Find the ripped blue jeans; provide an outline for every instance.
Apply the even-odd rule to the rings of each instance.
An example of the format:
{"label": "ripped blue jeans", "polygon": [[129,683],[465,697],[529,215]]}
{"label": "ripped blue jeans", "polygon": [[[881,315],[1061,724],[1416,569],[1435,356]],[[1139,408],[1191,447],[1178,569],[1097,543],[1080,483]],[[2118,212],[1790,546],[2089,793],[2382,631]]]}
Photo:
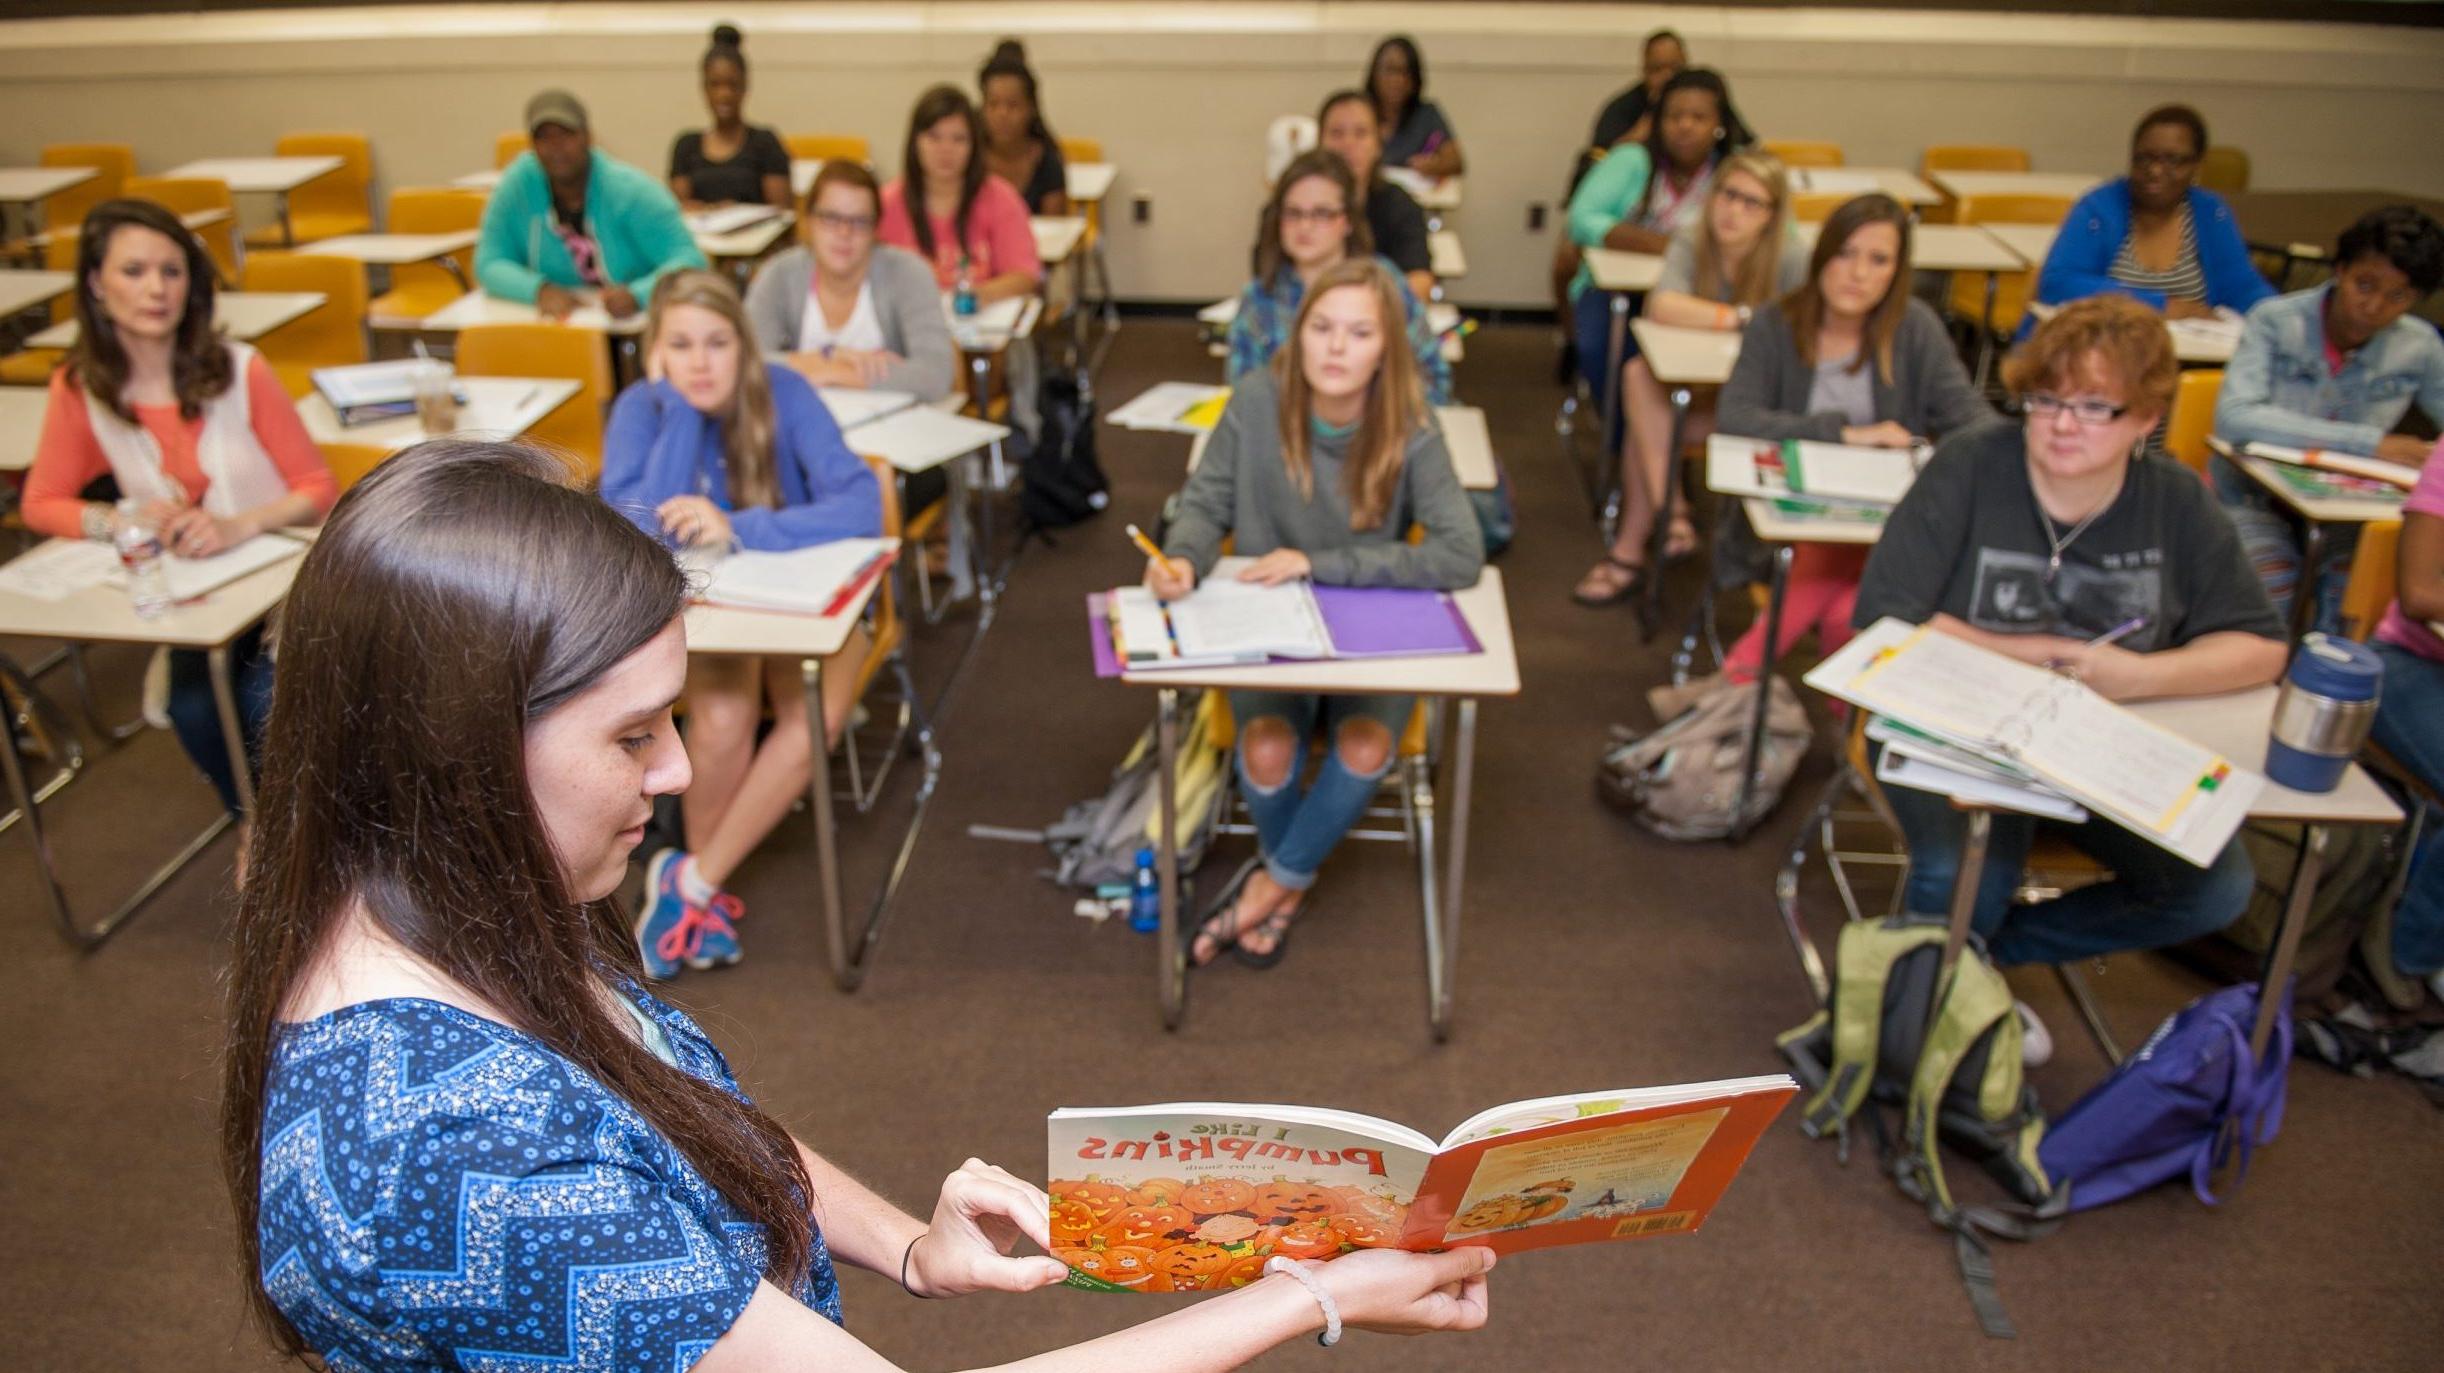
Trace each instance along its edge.
{"label": "ripped blue jeans", "polygon": [[[1410,695],[1323,695],[1233,690],[1229,696],[1240,746],[1233,751],[1240,788],[1256,828],[1267,873],[1285,888],[1303,891],[1312,886],[1322,863],[1363,814],[1397,753],[1397,745],[1416,704]],[[1249,776],[1244,751],[1252,727],[1267,717],[1285,723],[1294,740],[1289,769],[1278,785],[1266,789]],[[1378,721],[1390,736],[1384,767],[1364,776],[1343,765],[1336,747],[1341,724],[1361,717]],[[1325,737],[1324,759],[1310,785],[1301,790],[1309,749],[1320,728]]]}

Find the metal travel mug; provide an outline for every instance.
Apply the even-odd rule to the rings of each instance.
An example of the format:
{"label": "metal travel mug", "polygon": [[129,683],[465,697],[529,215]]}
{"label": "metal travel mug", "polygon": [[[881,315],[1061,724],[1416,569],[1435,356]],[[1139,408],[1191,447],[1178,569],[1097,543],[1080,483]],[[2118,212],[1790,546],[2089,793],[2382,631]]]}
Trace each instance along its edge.
{"label": "metal travel mug", "polygon": [[2283,683],[2273,715],[2265,772],[2273,781],[2300,792],[2332,792],[2369,734],[2381,693],[2382,665],[2377,655],[2363,644],[2317,632],[2304,636]]}

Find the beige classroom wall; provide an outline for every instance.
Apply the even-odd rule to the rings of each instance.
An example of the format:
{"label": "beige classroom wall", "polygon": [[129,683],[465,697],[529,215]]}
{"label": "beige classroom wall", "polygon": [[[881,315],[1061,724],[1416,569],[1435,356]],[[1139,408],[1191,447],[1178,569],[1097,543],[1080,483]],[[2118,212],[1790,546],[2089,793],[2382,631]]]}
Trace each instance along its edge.
{"label": "beige classroom wall", "polygon": [[[1027,40],[1057,132],[1100,138],[1121,171],[1110,209],[1110,266],[1124,298],[1182,301],[1218,299],[1244,279],[1267,123],[1357,79],[1374,40],[1398,27],[1422,43],[1432,96],[1450,113],[1468,152],[1467,204],[1454,216],[1472,271],[1454,295],[1473,305],[1543,304],[1564,173],[1597,108],[1634,74],[1641,35],[1664,22],[1685,34],[1698,61],[1724,70],[1747,120],[1765,135],[1837,140],[1854,163],[1913,165],[1929,142],[2006,142],[2028,147],[2039,170],[2115,172],[2135,116],[2159,101],[2186,100],[2204,110],[2216,138],[2248,150],[2260,188],[2379,187],[2444,196],[2444,32],[2370,26],[1602,4],[1005,4],[457,5],[0,23],[0,164],[29,164],[46,141],[127,141],[149,172],[198,156],[268,153],[281,132],[346,128],[372,137],[379,192],[489,166],[495,134],[515,127],[530,91],[565,84],[590,104],[599,140],[622,157],[660,170],[673,134],[702,120],[694,73],[709,24],[727,18],[746,30],[753,77],[749,117],[789,132],[836,131],[866,135],[886,176],[896,171],[907,108],[935,80],[972,85],[976,64],[1003,33]],[[1542,230],[1529,230],[1530,206],[1548,207]]]}

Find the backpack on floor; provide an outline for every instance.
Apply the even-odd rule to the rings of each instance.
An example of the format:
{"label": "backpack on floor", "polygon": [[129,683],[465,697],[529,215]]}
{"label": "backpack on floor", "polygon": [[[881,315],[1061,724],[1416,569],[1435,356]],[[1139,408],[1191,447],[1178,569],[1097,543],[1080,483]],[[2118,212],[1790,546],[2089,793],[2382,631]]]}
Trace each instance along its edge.
{"label": "backpack on floor", "polygon": [[2228,1162],[2236,1163],[2232,1185],[2242,1182],[2254,1148],[2271,1142],[2281,1124],[2292,1045],[2290,997],[2283,997],[2263,1061],[2251,1064],[2247,1044],[2261,1006],[2255,982],[2209,992],[2163,1022],[2145,1044],[2055,1120],[2038,1149],[2048,1174],[2067,1181],[2071,1210],[2091,1209],[2167,1182],[2186,1178],[2202,1203],[2216,1204],[2209,1179]]}
{"label": "backpack on floor", "polygon": [[[2402,829],[2382,826],[2334,826],[2324,849],[2318,880],[2303,925],[2293,970],[2299,996],[2309,1001],[2324,997],[2349,967],[2353,950],[2369,918],[2398,901],[2405,868],[2401,861]],[[2280,927],[2298,860],[2302,826],[2283,822],[2251,822],[2237,836],[2256,873],[2254,887],[2242,914],[2224,930],[2178,947],[2172,953],[2228,983],[2260,978]]]}
{"label": "backpack on floor", "polygon": [[[2035,1092],[2023,1079],[2021,1024],[2008,987],[1973,935],[1963,945],[1948,987],[1935,988],[1947,932],[1942,920],[1907,917],[1845,923],[1838,943],[1832,992],[1825,1007],[1776,1041],[1798,1080],[1814,1090],[1801,1109],[1801,1126],[1811,1138],[1835,1137],[1847,1162],[1851,1121],[1863,1121],[1878,1146],[1884,1170],[1904,1194],[1925,1206],[1931,1221],[1953,1235],[1962,1278],[1981,1326],[1992,1336],[2010,1339],[2015,1333],[1996,1290],[1987,1236],[2027,1240],[2053,1229],[2068,1204],[2064,1189],[2054,1184],[2039,1153],[2046,1126]],[[1939,1154],[1946,1142],[1969,1153],[2017,1200],[2006,1204],[1963,1205],[1954,1198]],[[1902,1126],[1896,1147],[1880,1113],[1884,1104],[1900,1108]]]}
{"label": "backpack on floor", "polygon": [[[1663,837],[1683,841],[1721,839],[1733,833],[1741,771],[1754,718],[1757,685],[1724,682],[1666,724],[1640,737],[1619,730],[1600,760],[1596,778],[1599,797],[1643,827]],[[1814,735],[1797,695],[1785,680],[1772,676],[1765,733],[1742,830],[1775,808]]]}
{"label": "backpack on floor", "polygon": [[1095,406],[1074,373],[1052,373],[1042,380],[1039,436],[1020,461],[1019,509],[1028,529],[1036,531],[1067,527],[1102,511],[1109,504],[1108,483],[1095,455]]}
{"label": "backpack on floor", "polygon": [[[1138,849],[1159,843],[1160,826],[1156,776],[1158,745],[1154,726],[1149,724],[1114,771],[1111,784],[1102,795],[1073,805],[1043,834],[1056,859],[1055,881],[1090,892],[1099,886],[1132,882]],[[1231,797],[1227,751],[1214,741],[1221,698],[1210,692],[1199,695],[1197,707],[1180,726],[1175,768],[1176,840],[1180,874],[1194,873],[1210,845]]]}

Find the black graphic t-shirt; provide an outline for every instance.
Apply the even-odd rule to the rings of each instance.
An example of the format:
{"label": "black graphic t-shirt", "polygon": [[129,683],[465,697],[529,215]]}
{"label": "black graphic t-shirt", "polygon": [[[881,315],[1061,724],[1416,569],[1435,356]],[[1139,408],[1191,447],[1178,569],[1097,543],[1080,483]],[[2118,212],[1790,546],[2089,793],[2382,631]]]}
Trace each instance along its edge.
{"label": "black graphic t-shirt", "polygon": [[1864,572],[1854,620],[1861,628],[1887,615],[1918,624],[1944,612],[1989,632],[2094,638],[2143,615],[2145,625],[2117,642],[2138,653],[2180,646],[2212,632],[2241,631],[2280,641],[2287,636],[2232,526],[2203,480],[2162,456],[2138,459],[2113,504],[2064,549],[2059,570],[2047,577],[2051,545],[2028,477],[2022,429],[2015,424],[1973,428],[1943,442],[1889,519]]}

